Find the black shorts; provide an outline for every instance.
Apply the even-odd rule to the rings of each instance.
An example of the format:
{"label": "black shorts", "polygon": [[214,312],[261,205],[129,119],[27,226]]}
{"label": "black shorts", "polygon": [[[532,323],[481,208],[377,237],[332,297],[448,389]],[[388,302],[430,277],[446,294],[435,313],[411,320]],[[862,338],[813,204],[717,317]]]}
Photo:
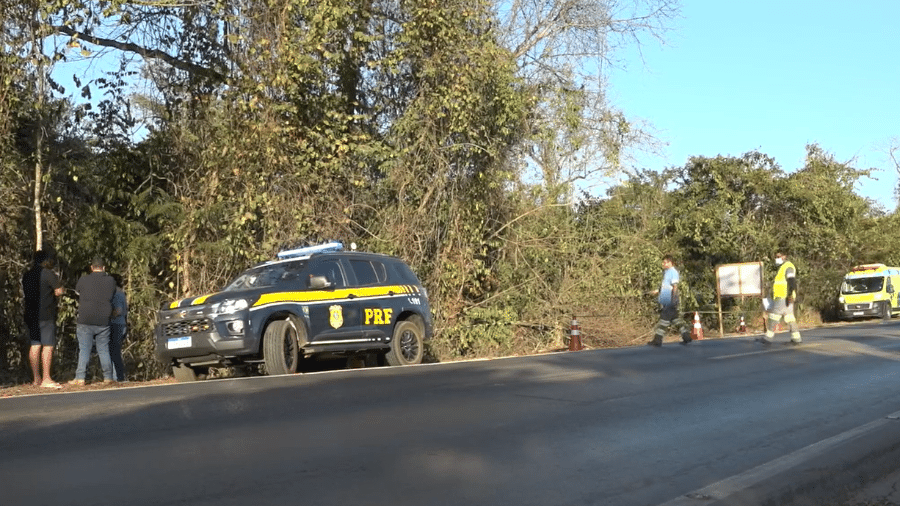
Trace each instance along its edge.
{"label": "black shorts", "polygon": [[52,320],[45,320],[43,321],[32,321],[26,322],[29,332],[30,344],[33,346],[47,346],[52,347],[56,345],[56,323]]}

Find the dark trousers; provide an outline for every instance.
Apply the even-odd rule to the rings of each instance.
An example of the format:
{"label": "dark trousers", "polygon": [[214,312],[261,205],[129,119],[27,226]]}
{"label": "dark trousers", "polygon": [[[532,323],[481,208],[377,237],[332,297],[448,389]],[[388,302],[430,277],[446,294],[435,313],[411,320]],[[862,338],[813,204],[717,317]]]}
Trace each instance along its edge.
{"label": "dark trousers", "polygon": [[687,324],[678,312],[677,307],[667,306],[662,308],[659,319],[655,328],[653,341],[659,344],[661,344],[665,335],[668,331],[669,327],[673,325],[677,327],[684,342],[690,342],[691,338]]}
{"label": "dark trousers", "polygon": [[122,355],[122,347],[125,335],[126,325],[111,323],[110,327],[111,335],[109,345],[110,358],[114,369],[115,380],[121,382],[126,380],[123,358]]}

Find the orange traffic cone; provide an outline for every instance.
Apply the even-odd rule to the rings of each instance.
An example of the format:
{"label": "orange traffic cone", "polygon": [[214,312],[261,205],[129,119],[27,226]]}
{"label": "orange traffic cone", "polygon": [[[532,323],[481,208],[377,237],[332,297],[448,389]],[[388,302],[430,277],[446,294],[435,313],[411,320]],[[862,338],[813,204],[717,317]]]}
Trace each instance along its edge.
{"label": "orange traffic cone", "polygon": [[739,327],[738,329],[740,333],[746,333],[747,329],[743,315],[741,315],[740,320]]}
{"label": "orange traffic cone", "polygon": [[573,317],[570,327],[569,351],[578,351],[583,350],[581,339],[580,325],[577,320]]}
{"label": "orange traffic cone", "polygon": [[698,340],[703,339],[703,331],[698,312],[694,312],[694,317],[693,328],[691,334],[691,338],[694,340]]}

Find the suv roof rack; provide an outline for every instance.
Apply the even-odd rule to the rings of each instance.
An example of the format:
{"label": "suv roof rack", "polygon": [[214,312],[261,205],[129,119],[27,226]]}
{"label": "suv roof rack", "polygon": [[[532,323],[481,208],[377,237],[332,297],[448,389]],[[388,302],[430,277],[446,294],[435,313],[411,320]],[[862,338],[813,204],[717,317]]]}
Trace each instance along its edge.
{"label": "suv roof rack", "polygon": [[342,243],[338,241],[333,241],[327,243],[288,250],[281,251],[276,254],[277,259],[282,259],[304,257],[308,257],[315,253],[319,253],[337,251],[342,251],[344,248]]}

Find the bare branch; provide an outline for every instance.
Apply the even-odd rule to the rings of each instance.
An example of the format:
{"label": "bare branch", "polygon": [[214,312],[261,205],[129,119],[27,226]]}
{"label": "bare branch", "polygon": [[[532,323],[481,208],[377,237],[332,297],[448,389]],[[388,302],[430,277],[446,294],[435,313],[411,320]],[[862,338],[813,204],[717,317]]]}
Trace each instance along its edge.
{"label": "bare branch", "polygon": [[890,159],[893,164],[896,171],[900,174],[900,137],[896,137],[891,140],[890,145],[888,149],[888,154]]}
{"label": "bare branch", "polygon": [[131,42],[121,42],[106,38],[98,37],[63,26],[53,26],[55,30],[66,35],[100,46],[137,54],[146,59],[155,59],[163,61],[175,68],[193,74],[221,82],[225,80],[225,75],[210,68],[197,65],[177,58],[157,49],[149,49]]}
{"label": "bare branch", "polygon": [[517,0],[497,8],[501,40],[516,60],[520,76],[534,91],[538,104],[530,126],[535,137],[519,146],[521,159],[529,159],[528,168],[539,173],[547,187],[569,186],[578,181],[593,180],[597,174],[608,176],[625,169],[634,148],[656,151],[658,144],[647,126],[630,121],[607,100],[606,68],[618,65],[618,51],[627,46],[640,48],[646,38],[661,40],[679,11],[678,0]]}

